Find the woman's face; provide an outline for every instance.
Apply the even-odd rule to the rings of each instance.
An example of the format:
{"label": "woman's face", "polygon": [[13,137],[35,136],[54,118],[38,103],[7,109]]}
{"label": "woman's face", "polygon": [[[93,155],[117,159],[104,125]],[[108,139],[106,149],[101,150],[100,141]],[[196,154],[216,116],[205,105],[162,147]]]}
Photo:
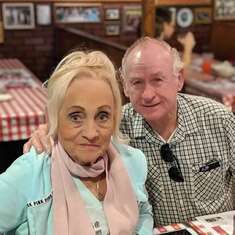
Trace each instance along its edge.
{"label": "woman's face", "polygon": [[111,137],[114,131],[114,98],[109,85],[105,81],[97,78],[86,77],[88,76],[73,80],[68,89],[64,98],[59,114],[58,135],[58,139],[70,157],[76,162],[82,165],[88,165],[94,163],[107,149],[109,145]]}
{"label": "woman's face", "polygon": [[174,33],[175,29],[175,20],[170,21],[172,22],[164,22],[163,25],[163,35],[164,39],[168,39],[171,38]]}

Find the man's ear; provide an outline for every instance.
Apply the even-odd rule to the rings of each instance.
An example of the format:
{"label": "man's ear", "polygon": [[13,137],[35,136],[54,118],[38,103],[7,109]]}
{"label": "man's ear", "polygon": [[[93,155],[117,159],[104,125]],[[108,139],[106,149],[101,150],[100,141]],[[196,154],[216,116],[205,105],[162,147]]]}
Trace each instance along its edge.
{"label": "man's ear", "polygon": [[123,79],[122,82],[123,86],[123,90],[126,97],[129,98],[129,89],[128,82],[127,81]]}
{"label": "man's ear", "polygon": [[181,91],[184,85],[184,69],[182,69],[178,72],[177,76],[178,82],[178,91]]}

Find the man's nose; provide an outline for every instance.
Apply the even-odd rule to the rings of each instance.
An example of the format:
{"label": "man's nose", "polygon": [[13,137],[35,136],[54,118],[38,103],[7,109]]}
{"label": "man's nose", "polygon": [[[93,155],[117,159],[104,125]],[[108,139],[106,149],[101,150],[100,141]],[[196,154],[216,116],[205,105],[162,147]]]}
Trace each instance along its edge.
{"label": "man's nose", "polygon": [[151,85],[147,84],[146,84],[143,91],[142,96],[142,98],[146,101],[150,101],[154,98],[155,94],[155,90],[154,89]]}

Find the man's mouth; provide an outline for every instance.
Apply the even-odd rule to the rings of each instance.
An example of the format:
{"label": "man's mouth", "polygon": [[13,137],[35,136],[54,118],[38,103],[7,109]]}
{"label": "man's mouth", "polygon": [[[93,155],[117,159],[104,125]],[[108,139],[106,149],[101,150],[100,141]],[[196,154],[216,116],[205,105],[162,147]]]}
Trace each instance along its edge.
{"label": "man's mouth", "polygon": [[159,103],[154,103],[156,104],[143,104],[142,106],[146,108],[157,107],[155,106],[159,105]]}

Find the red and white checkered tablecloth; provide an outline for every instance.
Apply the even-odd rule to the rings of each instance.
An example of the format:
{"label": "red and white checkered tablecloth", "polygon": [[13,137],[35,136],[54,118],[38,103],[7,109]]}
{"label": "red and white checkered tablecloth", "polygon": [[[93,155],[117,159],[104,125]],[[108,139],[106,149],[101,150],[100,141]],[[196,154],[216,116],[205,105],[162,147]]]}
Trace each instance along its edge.
{"label": "red and white checkered tablecloth", "polygon": [[185,92],[187,93],[209,97],[223,103],[225,105],[232,111],[235,112],[235,81],[231,79],[227,78],[215,77],[212,75],[206,74],[201,71],[196,70],[192,67],[188,67],[184,72],[185,80]]}
{"label": "red and white checkered tablecloth", "polygon": [[45,111],[46,97],[46,93],[41,87],[41,83],[19,60],[15,59],[2,59],[0,62],[0,69],[24,69],[32,75],[29,79],[33,79],[39,85],[34,87],[16,87],[7,89],[7,93],[13,97],[9,100],[0,102],[0,141],[5,141],[20,140],[29,138],[32,132],[41,124],[45,122]]}

